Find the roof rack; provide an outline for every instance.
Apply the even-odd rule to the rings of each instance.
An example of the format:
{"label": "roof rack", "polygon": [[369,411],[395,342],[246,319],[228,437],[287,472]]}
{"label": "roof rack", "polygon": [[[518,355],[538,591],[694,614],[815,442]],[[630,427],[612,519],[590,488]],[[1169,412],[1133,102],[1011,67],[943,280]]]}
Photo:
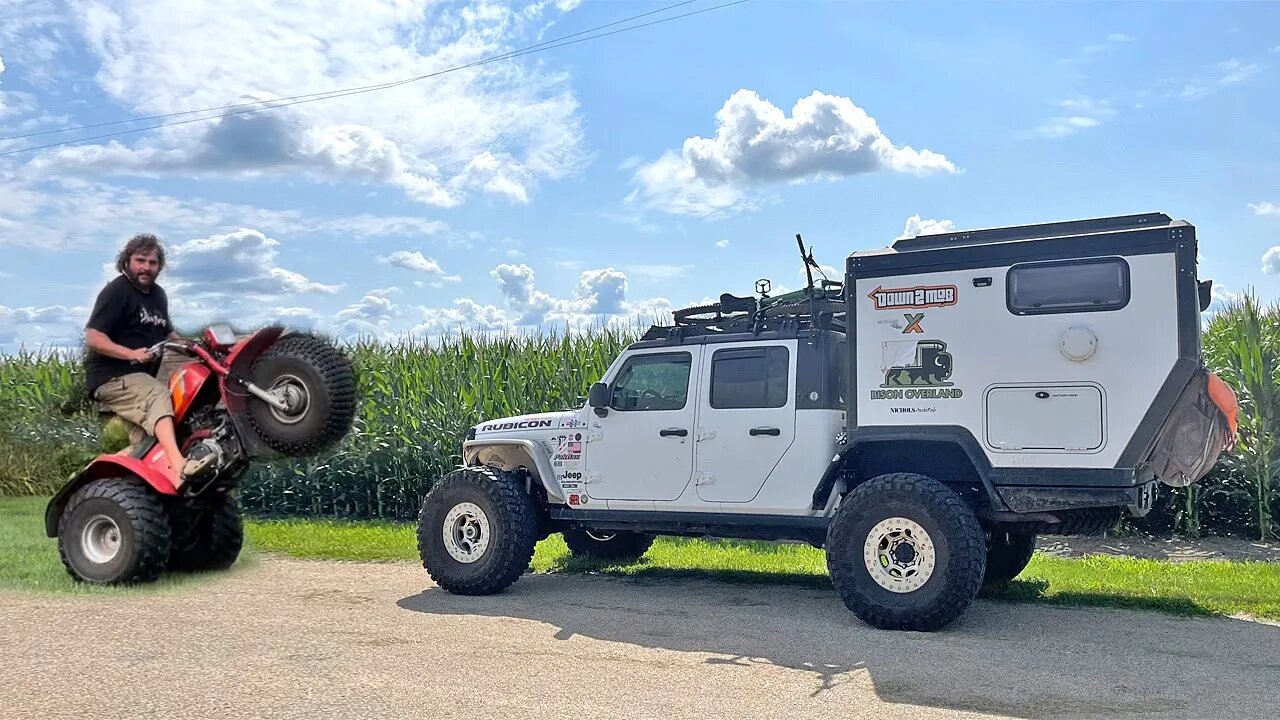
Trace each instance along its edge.
{"label": "roof rack", "polygon": [[891,247],[898,252],[920,251],[948,247],[989,244],[1064,236],[1145,229],[1180,224],[1165,213],[1153,212],[1147,213],[1077,220],[923,235],[896,240]]}

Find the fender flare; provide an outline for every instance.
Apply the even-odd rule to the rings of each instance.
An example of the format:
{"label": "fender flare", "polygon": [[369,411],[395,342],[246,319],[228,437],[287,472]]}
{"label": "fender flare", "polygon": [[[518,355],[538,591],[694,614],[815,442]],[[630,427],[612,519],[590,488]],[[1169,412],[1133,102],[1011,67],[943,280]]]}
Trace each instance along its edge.
{"label": "fender flare", "polygon": [[46,507],[45,518],[45,528],[46,536],[52,538],[57,536],[59,520],[69,498],[82,487],[94,481],[107,478],[126,476],[136,476],[144,481],[160,494],[175,497],[179,494],[169,479],[161,472],[151,468],[142,460],[130,455],[103,455],[94,460],[64,485],[51,499]]}
{"label": "fender flare", "polygon": [[473,440],[464,442],[463,447],[464,465],[471,465],[481,451],[488,447],[501,446],[517,447],[533,461],[537,479],[547,493],[548,499],[563,504],[567,501],[559,485],[549,460],[532,441],[525,439],[496,439]]}
{"label": "fender flare", "polygon": [[846,461],[854,457],[862,446],[875,443],[924,441],[950,444],[959,448],[972,464],[994,510],[1005,511],[1009,509],[995,487],[992,477],[992,465],[972,434],[965,427],[940,425],[936,426],[877,426],[854,428],[849,433],[847,445],[838,451],[829,464],[813,493],[811,507],[818,511],[825,507],[841,470]]}

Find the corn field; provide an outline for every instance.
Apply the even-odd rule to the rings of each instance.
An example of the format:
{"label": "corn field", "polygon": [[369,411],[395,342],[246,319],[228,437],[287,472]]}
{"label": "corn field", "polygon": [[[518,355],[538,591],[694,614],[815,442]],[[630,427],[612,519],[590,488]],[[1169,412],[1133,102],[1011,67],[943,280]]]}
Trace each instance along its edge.
{"label": "corn field", "polygon": [[[602,328],[580,333],[492,337],[463,335],[439,342],[361,343],[345,346],[359,373],[360,409],[352,433],[332,451],[304,462],[277,460],[255,466],[242,485],[242,502],[257,515],[403,519],[415,518],[422,497],[434,480],[460,462],[458,451],[467,428],[485,419],[580,406],[590,384],[599,378],[618,353],[637,336],[634,331]],[[1132,528],[1161,534],[1172,531],[1195,536],[1216,533],[1244,534],[1259,538],[1276,538],[1278,453],[1280,435],[1280,305],[1265,307],[1248,295],[1215,314],[1204,331],[1205,362],[1236,390],[1241,403],[1240,441],[1235,449],[1222,457],[1210,476],[1189,491],[1165,489],[1154,511],[1143,520],[1126,522]],[[0,358],[0,495],[49,494],[99,451],[111,451],[125,444],[124,432],[91,412],[84,396],[78,358],[24,353]]]}

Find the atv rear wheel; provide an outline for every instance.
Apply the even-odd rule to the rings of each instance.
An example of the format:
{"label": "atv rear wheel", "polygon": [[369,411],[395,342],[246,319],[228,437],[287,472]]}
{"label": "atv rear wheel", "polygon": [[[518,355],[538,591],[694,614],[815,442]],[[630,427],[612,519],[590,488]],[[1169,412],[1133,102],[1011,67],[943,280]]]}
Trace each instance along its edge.
{"label": "atv rear wheel", "polygon": [[500,592],[518,580],[528,567],[533,555],[539,531],[536,507],[520,476],[486,467],[475,466],[456,470],[443,477],[424,499],[418,521],[418,547],[423,566],[433,581],[450,593],[465,595],[485,595]]}
{"label": "atv rear wheel", "polygon": [[290,407],[286,410],[278,409],[257,398],[250,397],[249,419],[260,438],[272,449],[287,456],[300,456],[313,454],[337,442],[348,432],[354,420],[356,381],[351,362],[333,346],[311,335],[291,334],[282,337],[255,360],[251,370],[252,382],[266,391],[279,394]]}
{"label": "atv rear wheel", "polygon": [[170,552],[170,527],[162,499],[138,477],[99,479],[85,485],[72,494],[59,518],[58,545],[61,562],[75,580],[98,584],[133,584],[153,581],[164,571]]}
{"label": "atv rear wheel", "polygon": [[565,530],[562,534],[566,544],[573,556],[626,562],[635,561],[645,554],[655,540],[654,536],[649,534],[623,531]]}
{"label": "atv rear wheel", "polygon": [[[214,504],[199,516],[196,527],[183,532],[181,528],[173,527],[175,539],[170,562],[171,569],[189,571],[225,570],[234,564],[243,546],[243,522],[237,500],[229,494],[220,494]],[[175,524],[189,521],[182,516],[174,515],[170,521]],[[182,537],[181,545],[177,538]]]}
{"label": "atv rear wheel", "polygon": [[1036,537],[1035,533],[1019,532],[998,532],[993,532],[988,543],[986,564],[983,581],[983,585],[1001,585],[1017,577],[1026,567],[1033,555],[1036,545]]}
{"label": "atv rear wheel", "polygon": [[868,624],[881,629],[932,631],[950,624],[970,606],[980,588],[986,557],[985,535],[974,514],[957,493],[936,480],[917,474],[902,473],[879,476],[853,489],[844,500],[828,528],[826,547],[828,569],[834,586],[847,607]]}

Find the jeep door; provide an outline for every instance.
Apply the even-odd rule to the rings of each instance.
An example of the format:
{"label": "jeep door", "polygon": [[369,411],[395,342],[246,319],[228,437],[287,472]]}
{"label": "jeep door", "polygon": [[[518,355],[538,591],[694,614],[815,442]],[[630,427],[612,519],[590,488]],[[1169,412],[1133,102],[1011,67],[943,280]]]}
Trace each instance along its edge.
{"label": "jeep door", "polygon": [[590,416],[591,440],[584,448],[587,494],[592,500],[668,501],[677,499],[687,486],[692,475],[694,447],[694,424],[697,375],[702,349],[693,347],[633,354],[626,359],[610,384],[610,403],[605,417]]}
{"label": "jeep door", "polygon": [[756,496],[795,438],[795,392],[794,371],[796,360],[791,340],[707,347],[701,381],[703,390],[699,396],[695,481],[699,498],[706,502],[747,503]]}

